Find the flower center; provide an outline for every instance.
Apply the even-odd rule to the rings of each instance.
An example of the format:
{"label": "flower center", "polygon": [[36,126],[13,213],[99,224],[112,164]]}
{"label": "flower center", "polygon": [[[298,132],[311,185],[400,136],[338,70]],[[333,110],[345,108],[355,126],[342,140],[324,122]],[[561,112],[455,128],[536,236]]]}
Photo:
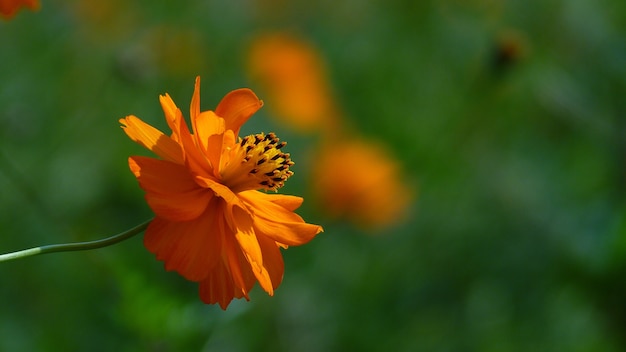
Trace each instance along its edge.
{"label": "flower center", "polygon": [[262,189],[275,191],[279,188],[283,186],[285,181],[294,173],[288,169],[295,163],[290,159],[290,154],[281,152],[281,148],[285,146],[287,142],[281,142],[275,134],[272,132],[266,135],[264,133],[243,137],[238,144],[231,149],[230,159],[228,164],[222,170],[221,175],[223,182],[235,192],[251,189]]}

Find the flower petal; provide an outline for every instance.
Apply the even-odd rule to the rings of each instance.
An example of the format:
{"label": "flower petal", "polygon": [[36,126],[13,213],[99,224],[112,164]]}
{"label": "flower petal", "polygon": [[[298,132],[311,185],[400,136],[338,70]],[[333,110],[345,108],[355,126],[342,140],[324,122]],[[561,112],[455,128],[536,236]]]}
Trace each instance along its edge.
{"label": "flower petal", "polygon": [[[247,205],[249,210],[253,213],[252,217],[255,229],[260,235],[264,235],[281,244],[290,245],[301,245],[308,242],[319,233],[323,231],[321,226],[306,223],[301,217],[288,209],[274,202],[268,200],[268,197],[274,197],[257,191],[245,191],[238,194],[239,198]],[[278,202],[284,201],[284,199]]]}
{"label": "flower petal", "polygon": [[242,88],[229,92],[220,102],[215,111],[217,115],[224,118],[226,122],[226,129],[234,131],[237,136],[240,128],[251,116],[263,106],[263,102],[256,96],[252,90],[246,88]]}
{"label": "flower petal", "polygon": [[222,239],[222,258],[206,279],[200,282],[199,293],[202,300],[206,303],[210,304],[219,303],[222,309],[226,309],[230,302],[235,298],[240,298],[244,297],[249,300],[248,292],[251,290],[256,280],[246,259],[240,247],[237,243],[232,232],[225,223],[223,216],[218,222]]}
{"label": "flower petal", "polygon": [[[269,276],[273,289],[277,289],[282,281],[284,272],[284,261],[278,245],[275,241],[263,235],[257,234],[257,238],[263,255],[263,265]],[[271,296],[273,294],[268,291]]]}
{"label": "flower petal", "polygon": [[130,168],[137,178],[142,189],[146,190],[146,200],[153,211],[159,216],[172,221],[188,221],[197,218],[206,210],[209,203],[214,197],[214,192],[199,186],[184,166],[168,161],[139,156],[135,156],[128,159]]}
{"label": "flower petal", "polygon": [[155,254],[158,260],[164,261],[166,270],[170,271],[174,270],[190,281],[200,281],[206,279],[215,268],[221,260],[221,240],[215,224],[215,218],[210,209],[214,209],[219,200],[215,199],[204,215],[192,221],[182,222],[174,222],[166,220],[157,216],[150,224],[144,236],[144,244],[149,251]]}
{"label": "flower petal", "polygon": [[234,294],[236,298],[246,297],[248,300],[248,294],[256,281],[255,276],[243,250],[235,238],[233,231],[229,229],[223,232],[226,234],[224,242],[225,263],[226,263],[232,278],[235,288]]}
{"label": "flower petal", "polygon": [[125,133],[134,141],[139,144],[152,151],[157,155],[165,160],[180,164],[184,164],[182,150],[180,145],[157,129],[133,115],[130,115],[125,118],[119,120]]}
{"label": "flower petal", "polygon": [[225,310],[234,298],[244,298],[249,301],[249,297],[247,293],[251,290],[255,282],[254,277],[251,273],[249,268],[250,275],[249,284],[246,284],[247,290],[244,292],[241,288],[236,286],[231,275],[231,273],[224,262],[220,261],[209,276],[204,280],[200,282],[199,289],[199,294],[201,299],[204,303],[211,304],[218,303],[223,310]]}
{"label": "flower petal", "polygon": [[232,222],[236,227],[232,228],[235,233],[235,237],[238,243],[241,248],[246,259],[252,269],[252,271],[262,288],[271,295],[273,294],[273,288],[269,274],[267,270],[264,266],[264,258],[256,235],[254,231],[252,218],[249,213],[245,212],[241,207],[233,207],[233,217]]}
{"label": "flower petal", "polygon": [[190,106],[190,115],[192,124],[193,134],[196,140],[196,144],[203,148],[203,152],[207,154],[207,158],[214,169],[218,169],[219,162],[222,146],[222,140],[221,136],[225,130],[225,123],[224,119],[218,116],[212,111],[201,112],[200,107],[200,76],[196,77],[194,91]]}
{"label": "flower petal", "polygon": [[192,122],[192,126],[194,130],[195,133],[196,130],[195,121],[197,117],[200,113],[200,76],[197,76],[195,80],[194,91],[191,101],[190,106],[190,118]]}
{"label": "flower petal", "polygon": [[212,304],[219,303],[220,306],[224,311],[235,297],[235,286],[228,270],[224,263],[220,260],[216,267],[212,271],[207,278],[201,281],[199,287],[199,294],[202,301],[207,304]]}
{"label": "flower petal", "polygon": [[303,198],[297,196],[278,194],[270,194],[262,192],[254,191],[246,191],[251,193],[253,197],[268,201],[278,205],[290,211],[294,211],[300,207],[303,202]]}
{"label": "flower petal", "polygon": [[165,95],[160,95],[159,98],[160,103],[165,115],[166,121],[172,132],[171,138],[178,143],[180,143],[180,130],[179,132],[180,125],[179,120],[183,119],[182,112],[178,108],[170,96],[166,93]]}
{"label": "flower petal", "polygon": [[215,179],[200,176],[196,176],[195,181],[202,187],[209,188],[213,190],[217,196],[221,197],[227,204],[227,213],[229,217],[232,212],[231,207],[236,205],[245,210],[245,206],[237,196],[231,189],[224,185],[214,180]]}
{"label": "flower petal", "polygon": [[223,136],[225,129],[225,123],[224,119],[218,116],[213,111],[205,111],[196,116],[195,122],[196,130],[195,134],[196,138],[196,143],[201,146],[206,157],[213,171],[213,175],[218,178],[219,174],[219,168],[223,142]]}
{"label": "flower petal", "polygon": [[182,116],[176,120],[177,126],[175,127],[181,144],[183,148],[183,152],[186,164],[193,175],[197,175],[205,177],[213,177],[213,168],[204,152],[189,131],[187,124]]}

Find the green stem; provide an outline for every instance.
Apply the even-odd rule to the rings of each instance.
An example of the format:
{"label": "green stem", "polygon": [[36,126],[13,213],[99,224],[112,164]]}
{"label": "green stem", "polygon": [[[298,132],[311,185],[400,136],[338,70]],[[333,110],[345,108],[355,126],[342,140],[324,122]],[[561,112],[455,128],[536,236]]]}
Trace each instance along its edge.
{"label": "green stem", "polygon": [[130,229],[123,232],[104,239],[84,242],[63,244],[46,245],[0,255],[0,262],[42,254],[57,252],[61,252],[87,250],[100,248],[112,245],[132,237],[135,235],[144,231],[152,220],[152,218]]}

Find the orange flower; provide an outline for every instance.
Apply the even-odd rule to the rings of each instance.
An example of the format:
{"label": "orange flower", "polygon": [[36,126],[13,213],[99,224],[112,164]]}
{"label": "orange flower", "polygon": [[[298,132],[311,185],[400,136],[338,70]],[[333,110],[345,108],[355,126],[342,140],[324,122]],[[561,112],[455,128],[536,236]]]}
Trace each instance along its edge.
{"label": "orange flower", "polygon": [[380,228],[393,224],[403,217],[413,198],[413,190],[400,180],[400,169],[398,164],[392,160],[382,147],[374,144],[354,140],[332,143],[332,152],[322,151],[318,153],[312,178],[314,180],[313,189],[324,210],[334,217],[348,219],[365,228]]}
{"label": "orange flower", "polygon": [[23,6],[32,9],[30,10],[35,10],[39,9],[40,5],[39,0],[0,0],[0,15],[5,18],[8,19],[12,18],[17,12],[19,8]]}
{"label": "orange flower", "polygon": [[249,70],[251,77],[257,81],[268,94],[271,108],[275,110],[276,116],[293,127],[302,130],[320,129],[321,128],[332,129],[336,121],[337,109],[334,103],[327,78],[327,71],[319,54],[314,47],[306,42],[288,34],[278,33],[262,35],[255,39],[251,46],[249,58]]}
{"label": "orange flower", "polygon": [[145,191],[147,203],[157,215],[145,232],[144,245],[160,260],[164,261],[166,270],[175,270],[188,280],[199,282],[201,299],[207,303],[219,303],[224,310],[233,298],[249,298],[248,294],[256,280],[270,296],[279,285],[283,276],[284,266],[280,248],[306,243],[323,230],[320,226],[309,224],[294,212],[304,200],[299,197],[265,193],[258,190],[278,190],[292,174],[290,155],[281,151],[286,143],[280,142],[274,133],[238,137],[239,129],[263,104],[250,89],[235,90],[225,96],[214,111],[200,111],[200,77],[196,81],[190,109],[192,129],[191,133],[180,111],[168,94],[159,98],[172,134],[168,136],[132,115],[120,120],[124,130],[131,139],[157,154],[162,159],[134,156],[129,158],[130,168]]}

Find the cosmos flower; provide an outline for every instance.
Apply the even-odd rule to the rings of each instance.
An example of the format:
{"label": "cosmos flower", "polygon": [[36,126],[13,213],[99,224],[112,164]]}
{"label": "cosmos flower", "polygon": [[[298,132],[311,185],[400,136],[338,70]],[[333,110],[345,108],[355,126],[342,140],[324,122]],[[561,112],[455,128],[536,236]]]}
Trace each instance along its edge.
{"label": "cosmos flower", "polygon": [[0,0],[0,15],[5,18],[9,19],[13,17],[21,7],[27,7],[31,9],[31,10],[35,10],[39,9],[40,5],[39,0]]}
{"label": "cosmos flower", "polygon": [[273,111],[273,115],[283,123],[302,132],[306,132],[314,130],[333,130],[337,121],[338,110],[333,99],[326,67],[320,54],[314,46],[295,36],[285,33],[278,32],[265,34],[256,37],[251,44],[248,59],[248,68],[249,74],[268,96],[268,105]]}
{"label": "cosmos flower", "polygon": [[289,169],[293,164],[289,154],[282,151],[286,143],[280,141],[274,133],[250,135],[242,138],[238,136],[240,128],[263,104],[250,89],[239,89],[231,92],[224,97],[214,111],[200,111],[200,77],[196,81],[190,109],[192,128],[191,133],[182,114],[168,94],[159,98],[172,134],[168,136],[132,115],[120,120],[124,130],[131,139],[158,155],[160,159],[138,156],[129,157],[130,169],[137,178],[149,205],[156,215],[145,232],[144,245],[160,260],[164,261],[166,270],[174,270],[187,279],[199,283],[200,298],[208,304],[218,303],[224,310],[234,298],[249,298],[249,293],[256,281],[271,296],[283,278],[284,266],[280,248],[305,244],[323,230],[320,226],[306,223],[295,211],[304,200],[300,197],[266,193],[280,188],[293,173]]}
{"label": "cosmos flower", "polygon": [[403,182],[401,178],[400,165],[379,145],[357,139],[344,138],[344,140],[333,142],[331,147],[323,147],[316,155],[316,161],[312,170],[313,190],[321,207],[331,217],[348,220],[366,229],[380,229],[394,224],[404,217],[413,199],[413,189]]}

